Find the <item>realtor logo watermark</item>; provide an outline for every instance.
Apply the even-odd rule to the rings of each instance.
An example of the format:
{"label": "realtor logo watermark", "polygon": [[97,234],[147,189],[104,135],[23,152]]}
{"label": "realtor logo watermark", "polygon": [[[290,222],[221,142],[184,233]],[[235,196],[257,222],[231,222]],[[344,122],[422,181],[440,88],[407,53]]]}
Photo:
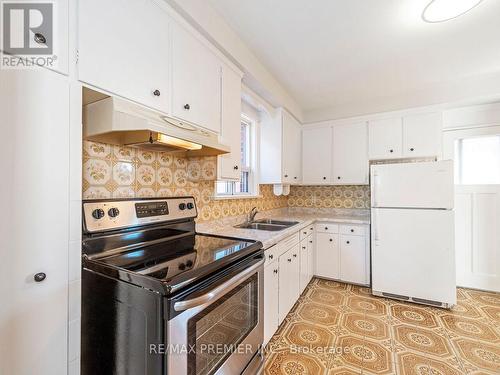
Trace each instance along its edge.
{"label": "realtor logo watermark", "polygon": [[6,69],[20,69],[31,68],[36,66],[55,67],[57,62],[57,56],[54,55],[54,30],[55,8],[54,2],[48,1],[41,2],[11,1],[3,0],[1,3],[1,56],[0,67]]}

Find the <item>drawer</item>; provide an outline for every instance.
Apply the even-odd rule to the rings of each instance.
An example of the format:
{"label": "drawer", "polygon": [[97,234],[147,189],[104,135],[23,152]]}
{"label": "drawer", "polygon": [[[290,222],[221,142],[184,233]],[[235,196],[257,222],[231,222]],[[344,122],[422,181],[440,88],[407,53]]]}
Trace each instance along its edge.
{"label": "drawer", "polygon": [[312,224],[309,226],[305,227],[301,229],[299,233],[300,237],[300,241],[304,240],[306,238],[310,235],[314,233],[314,225]]}
{"label": "drawer", "polygon": [[279,244],[277,244],[265,250],[264,254],[265,256],[265,262],[264,264],[266,265],[276,260],[278,260],[279,257],[283,251]]}
{"label": "drawer", "polygon": [[284,252],[293,246],[299,243],[300,239],[299,231],[291,236],[279,242],[279,243],[276,245],[281,247]]}
{"label": "drawer", "polygon": [[340,228],[340,234],[356,235],[363,236],[367,234],[366,226],[362,225],[341,225]]}
{"label": "drawer", "polygon": [[317,232],[320,233],[330,233],[337,234],[339,231],[339,225],[337,224],[326,222],[322,223],[317,223],[315,226]]}

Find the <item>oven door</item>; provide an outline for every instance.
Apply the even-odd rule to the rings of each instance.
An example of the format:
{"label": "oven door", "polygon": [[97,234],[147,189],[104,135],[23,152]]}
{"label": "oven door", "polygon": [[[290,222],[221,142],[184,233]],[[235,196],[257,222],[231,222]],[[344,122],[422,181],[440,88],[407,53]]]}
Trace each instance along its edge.
{"label": "oven door", "polygon": [[233,375],[242,373],[247,365],[260,357],[260,351],[263,341],[263,260],[261,256],[241,265],[221,278],[179,299],[170,300],[175,312],[182,312],[167,322],[167,362],[168,374],[208,375],[217,374]]}

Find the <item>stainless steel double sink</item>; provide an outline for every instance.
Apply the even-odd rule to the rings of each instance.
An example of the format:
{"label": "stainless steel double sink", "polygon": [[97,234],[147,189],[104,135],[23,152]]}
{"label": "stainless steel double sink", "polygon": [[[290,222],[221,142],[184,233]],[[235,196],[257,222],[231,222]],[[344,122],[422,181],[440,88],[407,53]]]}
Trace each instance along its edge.
{"label": "stainless steel double sink", "polygon": [[269,219],[260,219],[249,222],[243,223],[235,226],[235,228],[252,229],[258,230],[275,231],[280,231],[286,229],[300,223],[295,221],[285,221]]}

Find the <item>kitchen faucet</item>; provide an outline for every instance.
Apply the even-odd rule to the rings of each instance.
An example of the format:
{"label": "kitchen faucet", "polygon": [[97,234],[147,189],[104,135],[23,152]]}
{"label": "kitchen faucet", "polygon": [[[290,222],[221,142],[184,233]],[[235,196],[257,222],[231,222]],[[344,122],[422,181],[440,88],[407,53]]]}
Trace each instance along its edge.
{"label": "kitchen faucet", "polygon": [[256,207],[253,207],[249,213],[248,212],[247,219],[247,223],[249,223],[253,221],[255,217],[258,212]]}

